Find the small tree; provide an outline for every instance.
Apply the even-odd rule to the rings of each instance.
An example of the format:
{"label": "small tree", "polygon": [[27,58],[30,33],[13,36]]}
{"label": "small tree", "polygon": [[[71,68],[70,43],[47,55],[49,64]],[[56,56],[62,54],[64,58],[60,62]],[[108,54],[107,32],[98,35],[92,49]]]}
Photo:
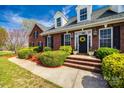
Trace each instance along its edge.
{"label": "small tree", "polygon": [[8,37],[8,33],[7,32],[4,28],[0,27],[0,48],[3,47]]}
{"label": "small tree", "polygon": [[9,50],[14,51],[16,52],[18,49],[23,48],[29,46],[27,45],[28,43],[28,32],[24,30],[13,29],[15,30],[8,31],[8,38],[5,45],[7,46],[5,47]]}

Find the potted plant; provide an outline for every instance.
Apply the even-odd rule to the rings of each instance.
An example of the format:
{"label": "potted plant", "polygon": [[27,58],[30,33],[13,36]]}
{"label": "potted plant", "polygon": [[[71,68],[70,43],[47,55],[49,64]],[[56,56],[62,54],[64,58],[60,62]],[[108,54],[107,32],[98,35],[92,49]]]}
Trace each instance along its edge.
{"label": "potted plant", "polygon": [[74,56],[75,55],[78,53],[77,49],[74,49],[73,52]]}
{"label": "potted plant", "polygon": [[93,56],[94,55],[94,51],[92,47],[88,50],[90,51],[87,53],[91,56]]}

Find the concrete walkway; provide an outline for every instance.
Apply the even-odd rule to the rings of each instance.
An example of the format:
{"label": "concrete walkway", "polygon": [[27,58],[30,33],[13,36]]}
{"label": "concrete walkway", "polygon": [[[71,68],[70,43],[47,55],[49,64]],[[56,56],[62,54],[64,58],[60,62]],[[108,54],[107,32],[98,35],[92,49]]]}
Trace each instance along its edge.
{"label": "concrete walkway", "polygon": [[87,71],[77,69],[64,66],[63,66],[56,68],[51,68],[40,66],[30,61],[22,59],[19,59],[15,57],[11,58],[9,60],[14,63],[28,70],[34,74],[35,74],[54,83],[66,88],[103,88],[108,87],[106,82],[102,77],[100,74],[94,73]]}

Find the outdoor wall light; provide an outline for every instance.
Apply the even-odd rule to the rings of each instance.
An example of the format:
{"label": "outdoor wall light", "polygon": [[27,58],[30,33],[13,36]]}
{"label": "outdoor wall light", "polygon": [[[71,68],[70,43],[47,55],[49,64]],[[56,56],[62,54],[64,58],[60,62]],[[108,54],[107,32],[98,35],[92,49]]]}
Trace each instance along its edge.
{"label": "outdoor wall light", "polygon": [[93,35],[96,36],[97,34],[97,30],[95,30],[94,32],[93,30]]}
{"label": "outdoor wall light", "polygon": [[104,27],[107,28],[107,24],[105,24]]}
{"label": "outdoor wall light", "polygon": [[71,33],[71,37],[73,40],[74,35],[75,34]]}

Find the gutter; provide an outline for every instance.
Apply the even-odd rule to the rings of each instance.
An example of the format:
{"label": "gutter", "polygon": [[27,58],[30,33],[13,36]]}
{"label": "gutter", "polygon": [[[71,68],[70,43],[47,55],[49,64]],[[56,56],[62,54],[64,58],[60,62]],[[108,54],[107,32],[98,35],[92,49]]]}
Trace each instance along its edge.
{"label": "gutter", "polygon": [[112,18],[109,20],[98,22],[91,23],[85,24],[81,25],[83,24],[78,25],[78,23],[76,27],[76,25],[72,26],[74,25],[70,26],[67,27],[66,29],[66,27],[64,28],[65,27],[57,29],[53,30],[43,33],[41,33],[42,37],[44,35],[46,35],[58,33],[66,32],[67,31],[80,29],[84,28],[88,28],[97,26],[101,26],[102,25],[115,23],[120,22],[124,22],[124,17],[119,18],[113,19]]}

